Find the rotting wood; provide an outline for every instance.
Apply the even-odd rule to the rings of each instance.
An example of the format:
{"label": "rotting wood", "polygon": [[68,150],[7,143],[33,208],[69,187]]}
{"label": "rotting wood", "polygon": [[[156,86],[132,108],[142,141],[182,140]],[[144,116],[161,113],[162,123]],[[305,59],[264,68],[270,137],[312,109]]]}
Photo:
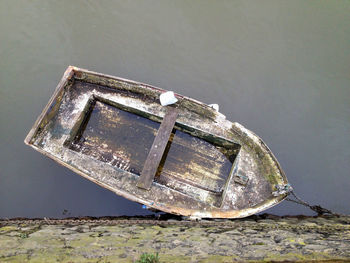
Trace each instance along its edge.
{"label": "rotting wood", "polygon": [[144,189],[149,190],[153,181],[154,177],[156,173],[164,152],[174,126],[178,115],[178,111],[176,108],[168,107],[167,113],[164,117],[153,143],[140,176],[138,180],[137,186]]}

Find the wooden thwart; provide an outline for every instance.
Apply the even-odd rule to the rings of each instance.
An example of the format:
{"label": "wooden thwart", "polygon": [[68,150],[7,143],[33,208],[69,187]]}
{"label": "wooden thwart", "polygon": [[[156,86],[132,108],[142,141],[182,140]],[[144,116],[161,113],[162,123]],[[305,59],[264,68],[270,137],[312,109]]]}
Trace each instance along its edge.
{"label": "wooden thwart", "polygon": [[167,144],[176,121],[178,114],[178,110],[175,108],[171,108],[169,107],[167,112],[164,117],[156,136],[154,140],[150,151],[148,155],[142,171],[140,176],[138,180],[137,186],[144,189],[149,190],[153,181],[155,175],[165,150]]}

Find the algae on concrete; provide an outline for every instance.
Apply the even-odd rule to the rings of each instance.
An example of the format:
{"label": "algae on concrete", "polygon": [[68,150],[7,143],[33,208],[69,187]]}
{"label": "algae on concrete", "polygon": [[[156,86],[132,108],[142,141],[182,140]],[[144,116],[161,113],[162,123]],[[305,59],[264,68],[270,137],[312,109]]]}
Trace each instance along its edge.
{"label": "algae on concrete", "polygon": [[33,224],[23,225],[0,220],[0,262],[135,262],[143,253],[154,254],[159,253],[159,262],[279,262],[290,261],[309,262],[313,260],[326,261],[350,262],[350,217],[343,217],[313,218],[285,218],[263,219],[259,218],[234,220],[228,225],[211,226],[168,224],[159,222],[159,225],[143,224],[118,224],[118,220],[102,224],[91,222],[83,224],[63,224],[49,225],[43,220]]}

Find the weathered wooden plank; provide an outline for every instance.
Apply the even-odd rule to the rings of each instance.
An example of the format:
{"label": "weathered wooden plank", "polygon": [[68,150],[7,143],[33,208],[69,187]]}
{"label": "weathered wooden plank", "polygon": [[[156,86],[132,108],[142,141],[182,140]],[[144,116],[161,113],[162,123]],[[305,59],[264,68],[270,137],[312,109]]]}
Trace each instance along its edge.
{"label": "weathered wooden plank", "polygon": [[74,150],[93,157],[98,160],[108,163],[119,168],[136,174],[140,174],[145,162],[160,124],[151,120],[145,118],[119,109],[108,104],[97,101],[92,107],[90,115],[86,118],[87,122],[81,125],[81,129],[71,145],[70,148]]}
{"label": "weathered wooden plank", "polygon": [[157,170],[168,142],[170,136],[175,124],[178,114],[178,110],[175,108],[171,108],[169,107],[167,112],[161,124],[156,137],[153,143],[144,166],[137,184],[138,187],[146,189],[150,189],[152,183]]}
{"label": "weathered wooden plank", "polygon": [[[225,184],[232,166],[232,163],[227,155],[220,151],[220,149],[211,143],[199,138],[194,137],[186,133],[177,130],[172,140],[171,146],[162,166],[162,170],[159,176],[160,181],[165,181],[160,178],[164,176],[176,180],[180,180],[203,189],[208,189],[208,190],[216,193],[221,192]],[[232,155],[235,148],[232,144]]]}
{"label": "weathered wooden plank", "polygon": [[48,103],[42,112],[37,119],[35,123],[30,131],[26,137],[24,142],[28,145],[32,143],[32,141],[33,137],[37,135],[38,131],[46,125],[53,117],[57,112],[61,104],[62,97],[64,93],[64,88],[67,86],[71,85],[70,82],[74,74],[73,67],[69,66],[65,72],[63,76],[63,77],[58,84],[54,93],[50,99]]}

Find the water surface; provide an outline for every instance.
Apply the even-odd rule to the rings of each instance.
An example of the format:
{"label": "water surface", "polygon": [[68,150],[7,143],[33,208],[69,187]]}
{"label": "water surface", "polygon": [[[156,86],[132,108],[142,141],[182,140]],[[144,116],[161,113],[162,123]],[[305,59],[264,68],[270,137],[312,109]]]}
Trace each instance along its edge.
{"label": "water surface", "polygon": [[[207,103],[219,103],[221,112],[230,120],[239,122],[259,135],[273,151],[287,175],[290,182],[301,197],[313,203],[318,203],[338,212],[350,213],[348,202],[350,198],[350,74],[350,3],[346,1],[263,1],[195,1],[24,1],[0,1],[0,217],[54,217],[88,215],[130,215],[147,213],[140,205],[124,199],[84,179],[23,144],[24,138],[52,94],[66,67],[72,65],[143,82],[179,93]],[[311,213],[305,209],[286,201],[266,212],[278,214]]]}

